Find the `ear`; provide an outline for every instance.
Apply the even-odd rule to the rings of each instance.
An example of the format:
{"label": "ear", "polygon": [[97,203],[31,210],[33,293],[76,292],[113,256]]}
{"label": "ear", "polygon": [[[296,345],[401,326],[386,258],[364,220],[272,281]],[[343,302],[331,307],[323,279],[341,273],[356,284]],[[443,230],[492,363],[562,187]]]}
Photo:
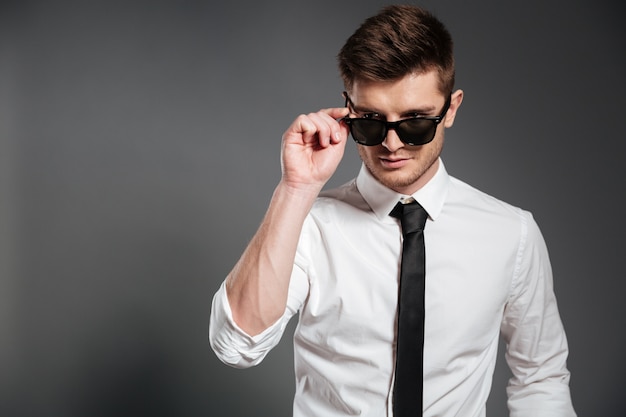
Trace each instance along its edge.
{"label": "ear", "polygon": [[461,104],[463,100],[463,95],[464,95],[463,91],[459,89],[452,93],[451,98],[450,105],[443,122],[445,127],[448,128],[452,127],[456,116],[457,111]]}

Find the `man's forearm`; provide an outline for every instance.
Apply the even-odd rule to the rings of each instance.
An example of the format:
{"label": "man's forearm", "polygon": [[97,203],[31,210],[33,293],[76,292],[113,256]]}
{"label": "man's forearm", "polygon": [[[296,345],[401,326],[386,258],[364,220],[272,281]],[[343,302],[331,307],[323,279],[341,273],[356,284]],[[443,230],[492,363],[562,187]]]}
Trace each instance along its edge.
{"label": "man's forearm", "polygon": [[290,278],[298,242],[303,223],[319,191],[315,189],[305,191],[293,189],[281,182],[275,190],[267,212],[257,232],[226,280],[226,289],[234,320],[241,329],[251,335],[259,334],[282,316],[286,306]]}

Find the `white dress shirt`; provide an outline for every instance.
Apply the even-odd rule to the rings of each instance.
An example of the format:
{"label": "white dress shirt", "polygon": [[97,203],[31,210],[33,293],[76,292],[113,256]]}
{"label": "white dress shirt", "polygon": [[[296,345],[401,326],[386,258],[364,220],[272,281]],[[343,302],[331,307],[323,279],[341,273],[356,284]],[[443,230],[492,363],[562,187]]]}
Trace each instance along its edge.
{"label": "white dress shirt", "polygon": [[[430,214],[425,227],[426,266],[423,416],[485,417],[500,333],[507,344],[506,358],[513,374],[508,390],[511,417],[575,416],[570,397],[566,364],[568,349],[553,290],[551,270],[546,245],[530,213],[511,206],[485,194],[448,175],[442,161],[434,178],[413,196]],[[299,321],[294,337],[296,390],[293,417],[391,416],[397,301],[402,238],[399,222],[388,214],[403,196],[383,186],[363,166],[356,180],[319,196],[306,220],[301,235],[290,285],[287,309],[282,318],[261,334],[251,338],[233,322],[224,286],[220,287],[213,300],[210,327],[210,343],[219,358],[225,363],[242,368],[257,365],[279,341],[289,319],[299,311]]]}

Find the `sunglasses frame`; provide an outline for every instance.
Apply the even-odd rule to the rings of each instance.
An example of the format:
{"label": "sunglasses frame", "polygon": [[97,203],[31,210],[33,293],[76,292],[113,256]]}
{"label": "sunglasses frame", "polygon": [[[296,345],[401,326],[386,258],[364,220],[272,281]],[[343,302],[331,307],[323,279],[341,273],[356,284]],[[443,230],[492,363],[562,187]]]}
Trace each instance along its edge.
{"label": "sunglasses frame", "polygon": [[[389,122],[384,120],[367,118],[353,118],[346,116],[339,120],[343,121],[349,127],[352,138],[359,144],[366,146],[377,146],[384,142],[390,129],[393,129],[404,144],[414,146],[424,145],[432,141],[436,135],[436,131],[438,126],[445,116],[451,103],[451,94],[447,99],[440,115],[436,116],[416,116],[399,120],[393,122]],[[398,129],[397,129],[402,123],[416,119],[429,121],[433,122],[435,128],[431,137],[424,141],[416,142],[411,139],[403,138]],[[358,121],[361,120],[366,120],[369,124],[373,121],[383,125],[383,133],[377,142],[368,141],[366,142],[358,140],[353,133],[352,129],[354,121]],[[345,107],[351,107],[354,111],[354,104],[346,92],[344,90],[343,94],[345,98]]]}

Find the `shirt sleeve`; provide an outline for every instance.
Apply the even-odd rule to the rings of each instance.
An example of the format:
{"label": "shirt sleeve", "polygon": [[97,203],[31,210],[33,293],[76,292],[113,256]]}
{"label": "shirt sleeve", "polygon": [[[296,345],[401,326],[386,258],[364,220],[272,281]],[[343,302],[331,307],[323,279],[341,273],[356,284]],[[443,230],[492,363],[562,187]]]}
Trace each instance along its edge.
{"label": "shirt sleeve", "polygon": [[264,359],[271,349],[278,344],[291,317],[298,311],[308,287],[308,281],[304,272],[295,266],[290,283],[288,301],[284,314],[275,323],[258,335],[252,336],[248,334],[237,325],[234,321],[226,292],[225,282],[223,282],[213,298],[209,326],[209,344],[217,356],[223,363],[238,368],[247,368],[257,365]]}
{"label": "shirt sleeve", "polygon": [[506,306],[501,329],[506,346],[506,360],[512,372],[512,377],[507,388],[510,417],[576,417],[570,395],[569,384],[570,374],[566,366],[568,346],[563,326],[560,318],[554,293],[551,267],[545,242],[537,225],[529,212],[522,212],[522,231],[511,295]]}

